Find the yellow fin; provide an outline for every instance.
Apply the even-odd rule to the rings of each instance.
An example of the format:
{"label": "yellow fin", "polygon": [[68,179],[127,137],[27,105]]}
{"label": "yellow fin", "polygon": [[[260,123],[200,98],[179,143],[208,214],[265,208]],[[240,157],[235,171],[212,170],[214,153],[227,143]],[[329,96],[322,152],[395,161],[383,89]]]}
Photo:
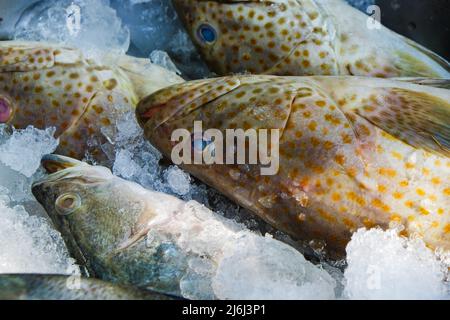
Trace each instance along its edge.
{"label": "yellow fin", "polygon": [[382,88],[372,103],[371,107],[364,106],[353,110],[354,112],[395,137],[414,147],[423,149],[427,151],[448,157],[450,156],[450,105],[449,101],[425,92],[411,90],[400,88]]}
{"label": "yellow fin", "polygon": [[[405,42],[414,50],[417,51],[431,59],[435,64],[434,66],[427,63],[420,59],[420,56],[416,56],[408,52],[402,51],[397,51],[397,56],[399,59],[395,66],[397,69],[401,70],[403,75],[411,76],[416,77],[439,78],[445,78],[450,77],[450,63],[435,53],[416,43],[406,38],[402,37]],[[444,71],[448,74],[446,76]],[[439,68],[441,70],[439,73]]]}
{"label": "yellow fin", "polygon": [[421,85],[433,87],[437,88],[450,89],[450,79],[441,79],[421,78],[391,78],[391,80],[395,80],[400,81]]}

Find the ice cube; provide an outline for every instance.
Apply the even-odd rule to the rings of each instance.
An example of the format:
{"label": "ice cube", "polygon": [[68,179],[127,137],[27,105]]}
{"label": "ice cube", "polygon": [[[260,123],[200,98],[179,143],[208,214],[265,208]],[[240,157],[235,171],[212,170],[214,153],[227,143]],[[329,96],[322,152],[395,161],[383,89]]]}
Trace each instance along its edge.
{"label": "ice cube", "polygon": [[166,170],[166,180],[170,188],[175,194],[182,195],[186,195],[190,190],[190,178],[189,174],[188,174],[176,166],[172,166]]}
{"label": "ice cube", "polygon": [[437,299],[450,298],[444,283],[446,268],[431,250],[427,248],[424,242],[419,239],[407,239],[398,235],[398,230],[383,231],[379,229],[366,230],[362,229],[355,233],[347,247],[347,258],[348,266],[344,273],[346,282],[345,295],[351,299]]}

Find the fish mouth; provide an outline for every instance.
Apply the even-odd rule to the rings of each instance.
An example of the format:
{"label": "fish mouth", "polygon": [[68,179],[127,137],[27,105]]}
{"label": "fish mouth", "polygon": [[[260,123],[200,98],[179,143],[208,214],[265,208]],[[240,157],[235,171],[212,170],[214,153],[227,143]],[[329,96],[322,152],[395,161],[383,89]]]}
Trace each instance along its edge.
{"label": "fish mouth", "polygon": [[43,155],[40,163],[49,175],[42,178],[34,182],[32,186],[32,190],[35,190],[44,184],[65,180],[75,179],[82,183],[96,183],[105,181],[111,179],[113,176],[110,170],[104,167],[98,166],[92,166],[84,162],[71,158],[54,154]]}
{"label": "fish mouth", "polygon": [[212,101],[236,89],[241,83],[239,76],[229,76],[225,77],[191,81],[165,88],[147,97],[140,102],[136,109],[136,115],[138,122],[142,128],[154,130],[172,118],[179,116],[184,116]]}
{"label": "fish mouth", "polygon": [[44,155],[41,160],[41,165],[46,169],[47,173],[53,174],[54,173],[70,168],[86,164],[82,162],[75,159],[59,155],[53,154],[47,154],[49,155]]}

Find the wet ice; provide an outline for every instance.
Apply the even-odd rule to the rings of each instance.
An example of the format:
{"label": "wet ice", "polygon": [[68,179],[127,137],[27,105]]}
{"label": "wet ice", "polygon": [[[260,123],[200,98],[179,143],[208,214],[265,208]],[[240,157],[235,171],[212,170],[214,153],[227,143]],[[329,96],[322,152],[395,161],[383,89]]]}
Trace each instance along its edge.
{"label": "wet ice", "polygon": [[352,299],[450,299],[448,285],[443,282],[447,275],[449,265],[438,258],[425,244],[421,239],[408,239],[398,236],[397,230],[382,231],[381,229],[373,229],[369,231],[361,230],[355,233],[347,247],[347,258],[348,266],[345,272],[345,297]]}
{"label": "wet ice", "polygon": [[[359,230],[347,247],[348,265],[343,275],[341,270],[323,262],[315,267],[294,249],[270,238],[251,233],[241,225],[226,220],[233,233],[219,232],[212,220],[205,224],[206,230],[178,239],[191,250],[222,255],[217,268],[200,259],[190,260],[190,271],[182,283],[182,290],[187,296],[207,298],[212,291],[217,297],[226,299],[297,298],[345,299],[408,298],[414,299],[441,298],[450,299],[448,284],[443,281],[447,276],[445,266],[420,240],[407,240],[396,235],[394,231]],[[100,51],[126,52],[129,47],[129,28],[132,39],[130,53],[152,58],[156,63],[174,68],[164,50],[184,74],[195,78],[209,75],[169,2],[160,0],[110,1],[113,7],[120,10],[116,12],[108,6],[108,1],[75,0],[71,1],[46,1],[36,8],[36,12],[20,22],[16,31],[16,39],[56,41],[80,47],[89,55],[97,58]],[[51,129],[42,131],[31,128],[9,134],[3,127],[0,131],[0,266],[0,272],[34,272],[71,273],[74,268],[73,260],[69,258],[60,235],[53,230],[47,220],[38,216],[41,212],[30,194],[31,181],[43,174],[37,171],[41,155],[53,151],[56,146]],[[164,163],[161,154],[143,138],[143,134],[131,112],[117,120],[117,132],[105,132],[115,147],[108,151],[117,157],[113,166],[114,174],[139,183],[147,188],[173,194],[185,200],[195,199],[214,208],[219,212],[254,229],[261,229],[257,220],[240,217],[242,209],[218,196],[213,190],[197,183],[177,167]],[[74,2],[83,12],[80,31],[73,35],[67,27],[67,7]],[[374,2],[369,0],[351,0],[351,4],[363,11]],[[277,237],[289,242],[289,238],[282,235]],[[196,213],[206,219],[201,210]]]}
{"label": "wet ice", "polygon": [[10,130],[6,125],[0,125],[0,273],[46,273],[69,274],[80,272],[74,263],[74,259],[70,258],[60,234],[54,229],[46,218],[43,210],[33,197],[31,193],[31,182],[44,174],[38,170],[41,157],[45,154],[53,152],[58,144],[57,140],[53,138],[54,129],[40,130],[30,127],[23,130]]}
{"label": "wet ice", "polygon": [[109,6],[109,0],[59,0],[57,1],[43,1],[24,19],[19,22],[15,32],[14,38],[21,40],[47,41],[61,43],[78,47],[83,50],[87,57],[101,60],[106,54],[110,53],[117,54],[124,53],[128,50],[130,42],[130,36],[128,28],[123,25],[121,20],[117,15],[115,10]]}
{"label": "wet ice", "polygon": [[[56,130],[53,128],[49,128],[44,131],[34,129],[32,126],[24,130],[14,130],[11,136],[2,143],[0,145],[0,162],[27,177],[29,177],[34,174],[39,167],[42,155],[52,153],[58,145],[58,141],[53,138],[54,134]],[[0,128],[6,136],[6,127],[4,126]],[[22,159],[28,159],[25,161]]]}

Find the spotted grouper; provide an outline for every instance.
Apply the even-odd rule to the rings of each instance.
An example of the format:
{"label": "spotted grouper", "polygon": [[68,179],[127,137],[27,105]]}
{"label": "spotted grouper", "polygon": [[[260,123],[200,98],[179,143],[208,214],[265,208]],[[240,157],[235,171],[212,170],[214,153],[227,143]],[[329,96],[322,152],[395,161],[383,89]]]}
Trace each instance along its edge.
{"label": "spotted grouper", "polygon": [[109,62],[103,65],[84,58],[80,50],[54,44],[28,42],[6,41],[0,43],[0,123],[10,124],[17,128],[22,128],[32,125],[38,128],[56,127],[56,136],[60,138],[59,153],[82,159],[87,150],[98,160],[107,159],[100,146],[108,142],[102,131],[114,127],[117,119],[124,112],[134,112],[135,106],[139,99],[165,86],[183,81],[177,75],[150,63],[148,60],[122,56],[109,57]]}
{"label": "spotted grouper", "polygon": [[[207,129],[218,129],[225,138],[227,129],[279,129],[279,170],[274,174],[262,174],[263,161],[251,164],[248,155],[243,165],[228,161],[212,158],[215,162],[195,164],[181,161],[186,170],[276,227],[297,238],[325,241],[330,253],[342,253],[353,232],[359,228],[399,226],[405,235],[420,235],[430,246],[450,249],[450,90],[443,88],[448,86],[448,80],[428,82],[434,86],[420,85],[407,80],[349,77],[302,77],[248,76],[244,75],[190,82],[163,89],[141,101],[137,108],[137,116],[146,136],[165,156],[170,157],[179,144],[178,137],[170,138],[175,129],[185,129],[190,135],[192,152],[207,152],[214,155],[220,148],[213,139],[194,132],[194,121],[200,121],[205,134]],[[234,159],[239,144],[227,148]],[[248,143],[241,146],[247,156],[251,150]]]}
{"label": "spotted grouper", "polygon": [[231,0],[227,1],[213,0],[172,0],[193,41],[212,70],[221,75],[246,72],[257,74],[288,75],[353,75],[379,77],[417,77],[450,78],[450,64],[442,58],[418,44],[391,31],[341,0],[277,0],[245,1]]}

